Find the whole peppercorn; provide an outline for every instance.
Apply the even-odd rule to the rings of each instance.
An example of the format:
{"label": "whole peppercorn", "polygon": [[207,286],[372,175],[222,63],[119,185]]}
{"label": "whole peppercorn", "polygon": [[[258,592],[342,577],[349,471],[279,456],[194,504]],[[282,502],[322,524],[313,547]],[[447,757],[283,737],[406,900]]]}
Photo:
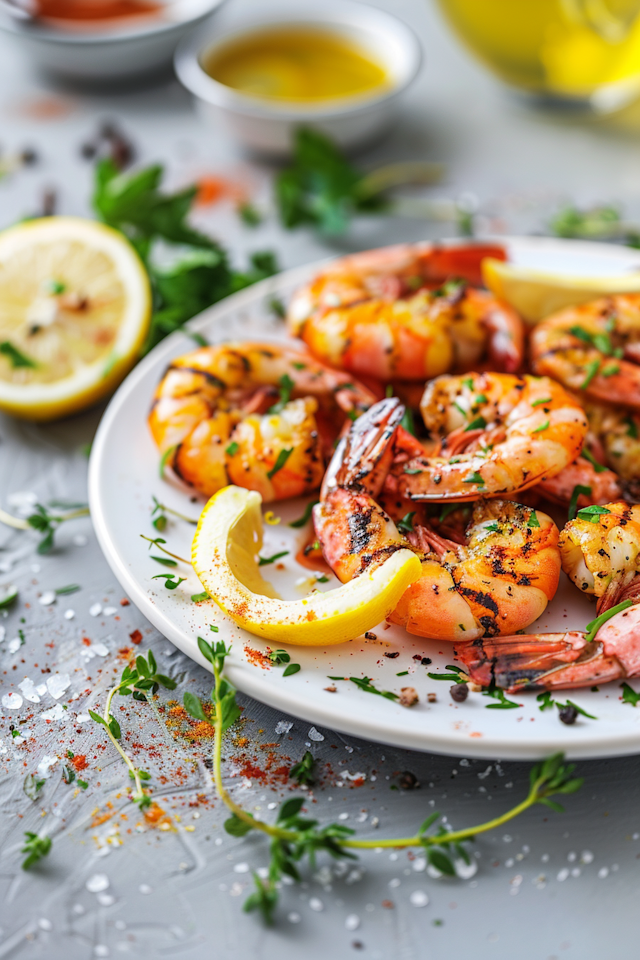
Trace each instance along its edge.
{"label": "whole peppercorn", "polygon": [[450,693],[451,697],[455,702],[460,703],[464,702],[468,696],[468,687],[466,683],[455,683],[450,688]]}
{"label": "whole peppercorn", "polygon": [[568,705],[560,709],[559,714],[559,718],[564,724],[571,725],[576,721],[578,714],[576,708],[570,705]]}
{"label": "whole peppercorn", "polygon": [[398,777],[398,784],[402,790],[407,790],[415,789],[418,785],[417,777],[411,771],[405,771]]}

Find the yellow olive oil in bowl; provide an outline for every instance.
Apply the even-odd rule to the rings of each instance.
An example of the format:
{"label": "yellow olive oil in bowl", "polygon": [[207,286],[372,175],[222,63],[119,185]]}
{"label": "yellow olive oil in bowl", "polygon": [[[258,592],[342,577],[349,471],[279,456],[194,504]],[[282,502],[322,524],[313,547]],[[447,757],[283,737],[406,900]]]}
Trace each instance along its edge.
{"label": "yellow olive oil in bowl", "polygon": [[374,59],[373,55],[345,36],[329,30],[284,26],[245,35],[204,55],[201,64],[206,73],[216,81],[249,96],[309,104],[342,98],[375,96],[390,86],[390,78],[385,67]]}

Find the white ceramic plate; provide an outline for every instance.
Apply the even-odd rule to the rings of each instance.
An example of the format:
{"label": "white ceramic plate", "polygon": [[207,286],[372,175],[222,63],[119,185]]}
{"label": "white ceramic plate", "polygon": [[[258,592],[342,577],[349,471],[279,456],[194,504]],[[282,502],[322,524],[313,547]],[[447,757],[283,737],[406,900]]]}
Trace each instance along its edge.
{"label": "white ceramic plate", "polygon": [[[209,624],[219,625],[218,637],[234,643],[228,666],[229,678],[240,690],[278,709],[320,726],[398,746],[462,756],[527,760],[561,750],[574,757],[615,756],[640,750],[640,711],[622,703],[618,682],[603,686],[599,692],[572,691],[569,697],[599,719],[580,718],[571,728],[560,723],[556,709],[541,712],[534,692],[509,698],[523,705],[518,709],[486,709],[495,701],[480,694],[471,694],[463,705],[452,703],[447,683],[430,680],[426,671],[440,672],[453,657],[446,644],[410,636],[399,627],[373,629],[378,641],[361,638],[324,650],[290,647],[289,652],[301,671],[284,679],[282,668],[263,668],[250,651],[266,651],[266,645],[228,620],[212,601],[196,604],[189,598],[203,589],[190,569],[179,572],[188,580],[172,592],[152,576],[167,569],[154,562],[140,534],[156,535],[150,520],[152,494],[168,505],[196,518],[202,501],[158,476],[158,454],[147,429],[146,418],[154,388],[172,358],[193,348],[193,341],[182,331],[169,337],[136,367],[111,401],[98,430],[90,462],[90,505],[97,536],[111,568],[125,590],[151,623],[190,657],[207,667],[196,646],[197,635],[213,639]],[[318,270],[318,263],[275,277],[225,300],[191,322],[190,327],[212,342],[228,339],[285,339],[284,325],[269,312],[268,299],[275,295],[286,299],[294,288]],[[591,275],[617,273],[640,268],[640,254],[625,248],[543,238],[503,239],[513,260],[533,267]],[[286,524],[302,514],[306,500],[269,506],[283,519],[278,526],[265,525],[265,557],[285,548],[291,551],[280,570],[265,568],[282,594],[291,598],[303,595],[295,581],[310,574],[292,559],[310,531],[292,529]],[[594,615],[593,605],[564,579],[553,602],[530,632],[581,629]],[[328,676],[370,677],[379,689],[397,691],[405,684],[417,688],[420,703],[411,709],[359,689],[350,681],[336,682],[337,692],[327,692]],[[193,526],[172,520],[163,534],[172,552],[189,557]],[[416,655],[430,657],[434,664],[422,667]],[[436,693],[436,702],[428,703],[426,693]],[[383,654],[396,651],[400,654],[392,660]]]}

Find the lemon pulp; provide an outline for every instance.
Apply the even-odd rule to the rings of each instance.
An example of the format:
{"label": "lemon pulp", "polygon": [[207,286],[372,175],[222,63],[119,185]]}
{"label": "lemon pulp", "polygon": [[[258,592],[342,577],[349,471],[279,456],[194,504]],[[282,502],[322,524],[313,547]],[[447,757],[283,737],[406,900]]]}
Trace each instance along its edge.
{"label": "lemon pulp", "polygon": [[133,365],[148,329],[151,305],[150,286],[144,267],[124,235],[93,221],[67,217],[52,217],[23,223],[0,233],[0,408],[21,416],[37,419],[53,419],[81,409],[112,390]]}

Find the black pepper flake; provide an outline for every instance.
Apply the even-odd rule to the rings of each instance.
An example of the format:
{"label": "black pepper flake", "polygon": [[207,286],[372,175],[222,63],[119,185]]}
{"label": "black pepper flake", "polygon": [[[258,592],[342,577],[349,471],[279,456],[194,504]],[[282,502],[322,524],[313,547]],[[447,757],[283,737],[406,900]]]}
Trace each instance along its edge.
{"label": "black pepper flake", "polygon": [[454,702],[461,703],[467,699],[468,695],[468,687],[466,683],[455,683],[449,688],[450,696]]}
{"label": "black pepper flake", "polygon": [[384,653],[384,656],[390,659],[394,659],[398,657],[399,655],[399,651],[389,651]]}
{"label": "black pepper flake", "polygon": [[421,660],[421,665],[427,666],[432,664],[432,659],[428,657],[423,657]]}
{"label": "black pepper flake", "polygon": [[578,714],[576,708],[570,705],[568,705],[559,710],[559,718],[561,722],[567,725],[572,725],[576,721]]}
{"label": "black pepper flake", "polygon": [[377,640],[377,635],[374,633],[370,631],[366,631],[364,635],[367,640]]}

